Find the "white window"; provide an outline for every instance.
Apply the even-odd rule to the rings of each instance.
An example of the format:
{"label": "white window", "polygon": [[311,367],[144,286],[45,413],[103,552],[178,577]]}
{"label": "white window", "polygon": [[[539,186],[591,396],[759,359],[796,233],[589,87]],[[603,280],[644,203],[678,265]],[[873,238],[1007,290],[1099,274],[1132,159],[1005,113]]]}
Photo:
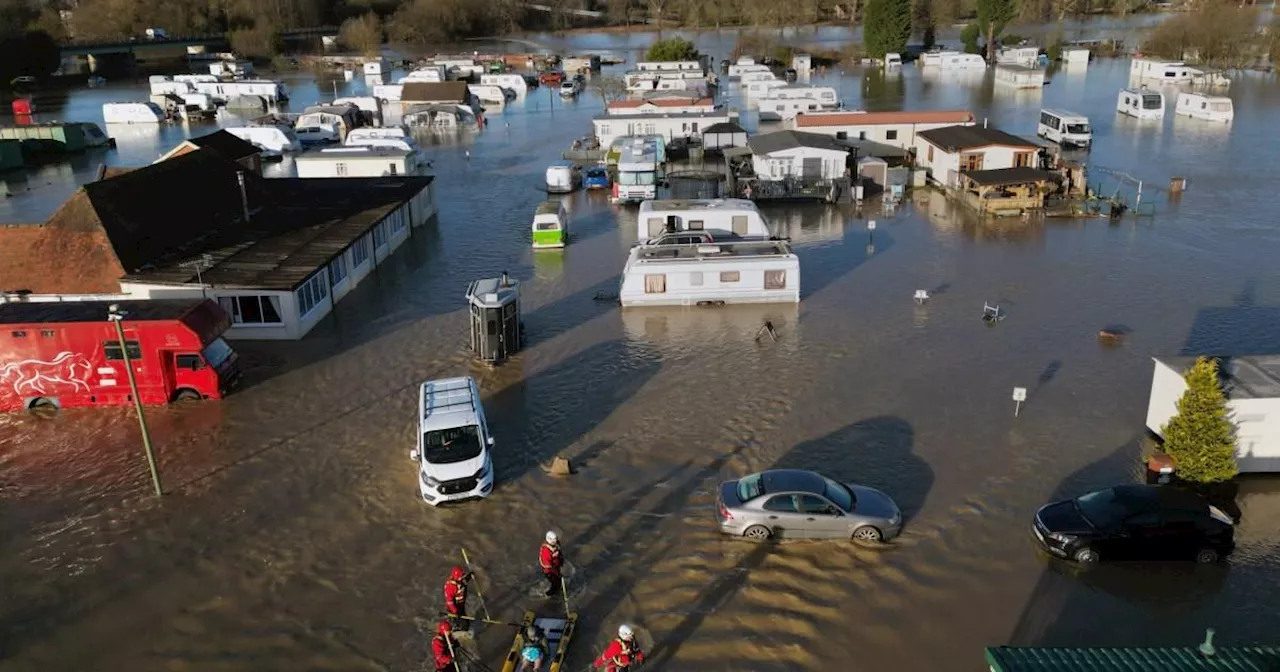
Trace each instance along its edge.
{"label": "white window", "polygon": [[331,261],[328,266],[330,278],[335,286],[344,281],[347,276],[346,261],[344,255],[340,255]]}
{"label": "white window", "polygon": [[393,234],[398,233],[404,230],[406,226],[404,210],[405,209],[401,208],[395,211],[388,217],[386,221],[390,222],[390,229]]}
{"label": "white window", "polygon": [[597,135],[602,138],[606,137],[610,135],[610,126],[607,124],[599,124],[598,127]]}
{"label": "white window", "polygon": [[385,220],[376,225],[373,230],[373,239],[375,250],[384,247],[386,243]]}
{"label": "white window", "polygon": [[295,292],[298,305],[299,316],[303,317],[310,313],[313,309],[324,302],[328,298],[329,288],[326,272],[322,269],[305,281]]}
{"label": "white window", "polygon": [[357,268],[365,263],[369,256],[368,235],[361,237],[351,245],[352,261],[353,267]]}
{"label": "white window", "polygon": [[282,324],[279,308],[279,298],[275,296],[223,296],[218,299],[221,306],[232,317],[232,323],[237,325],[272,324]]}
{"label": "white window", "polygon": [[338,176],[347,176],[348,174],[347,165],[342,162],[337,162],[334,164],[335,174]]}
{"label": "white window", "polygon": [[645,274],[645,293],[665,293],[666,287],[665,278],[665,274]]}

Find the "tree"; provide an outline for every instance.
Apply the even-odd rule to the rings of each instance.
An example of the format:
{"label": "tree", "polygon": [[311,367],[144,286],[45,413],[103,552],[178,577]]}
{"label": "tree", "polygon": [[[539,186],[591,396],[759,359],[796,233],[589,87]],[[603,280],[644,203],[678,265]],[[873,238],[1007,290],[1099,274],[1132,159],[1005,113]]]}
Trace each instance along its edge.
{"label": "tree", "polygon": [[651,61],[690,61],[699,59],[699,52],[691,41],[677,37],[657,40],[647,51],[646,60]]}
{"label": "tree", "polygon": [[864,41],[869,54],[875,58],[883,58],[886,52],[903,52],[911,32],[911,9],[910,0],[868,0],[864,12]]}
{"label": "tree", "polygon": [[1238,473],[1236,458],[1235,426],[1228,414],[1225,397],[1220,386],[1217,360],[1201,357],[1184,375],[1188,388],[1177,404],[1177,414],[1163,427],[1164,449],[1174,460],[1178,477],[1187,482],[1210,483],[1229,480]]}
{"label": "tree", "polygon": [[996,39],[1005,26],[1016,16],[1017,8],[1014,0],[977,0],[976,4],[977,16],[977,24],[985,39],[986,49],[986,57],[990,63],[995,60],[995,51]]}
{"label": "tree", "polygon": [[379,52],[383,39],[382,23],[377,14],[370,12],[360,17],[347,19],[341,26],[339,34],[341,43],[351,50],[360,52],[365,55],[375,55]]}
{"label": "tree", "polygon": [[976,54],[981,52],[978,42],[981,37],[981,31],[976,23],[970,23],[965,25],[960,34],[960,38],[964,47],[965,53],[971,53]]}
{"label": "tree", "polygon": [[251,58],[270,58],[279,53],[278,36],[277,32],[268,26],[264,25],[259,27],[237,29],[230,32],[228,36],[228,42],[235,53]]}

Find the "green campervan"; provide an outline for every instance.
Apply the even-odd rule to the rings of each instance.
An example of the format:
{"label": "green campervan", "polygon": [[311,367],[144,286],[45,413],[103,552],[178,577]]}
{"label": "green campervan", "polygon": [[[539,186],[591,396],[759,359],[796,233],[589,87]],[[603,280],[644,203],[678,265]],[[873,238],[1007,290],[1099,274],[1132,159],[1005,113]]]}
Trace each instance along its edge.
{"label": "green campervan", "polygon": [[567,223],[568,218],[562,203],[558,201],[544,201],[537,206],[532,226],[532,247],[537,248],[562,248],[567,244],[569,235]]}

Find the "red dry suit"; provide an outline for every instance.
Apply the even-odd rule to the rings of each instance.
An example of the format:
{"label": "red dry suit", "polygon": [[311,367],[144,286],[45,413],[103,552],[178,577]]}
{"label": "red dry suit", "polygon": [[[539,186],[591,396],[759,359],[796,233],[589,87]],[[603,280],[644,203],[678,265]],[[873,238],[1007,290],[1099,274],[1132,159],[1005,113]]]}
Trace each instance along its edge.
{"label": "red dry suit", "polygon": [[607,672],[616,672],[628,670],[632,663],[641,663],[644,659],[644,655],[633,640],[625,641],[620,638],[615,638],[608,646],[597,660],[593,663],[593,667],[598,668],[604,667]]}
{"label": "red dry suit", "polygon": [[452,641],[452,629],[447,621],[440,621],[438,631],[432,641],[432,649],[436,672],[452,669],[456,669],[451,647],[456,646],[456,642]]}

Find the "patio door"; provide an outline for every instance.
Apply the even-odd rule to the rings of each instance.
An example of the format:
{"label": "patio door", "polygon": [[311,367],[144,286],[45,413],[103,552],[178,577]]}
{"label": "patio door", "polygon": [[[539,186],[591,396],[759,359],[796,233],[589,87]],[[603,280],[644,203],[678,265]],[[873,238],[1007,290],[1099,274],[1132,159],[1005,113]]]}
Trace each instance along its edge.
{"label": "patio door", "polygon": [[819,157],[804,157],[802,165],[802,177],[806,179],[820,179],[822,176],[822,159]]}

